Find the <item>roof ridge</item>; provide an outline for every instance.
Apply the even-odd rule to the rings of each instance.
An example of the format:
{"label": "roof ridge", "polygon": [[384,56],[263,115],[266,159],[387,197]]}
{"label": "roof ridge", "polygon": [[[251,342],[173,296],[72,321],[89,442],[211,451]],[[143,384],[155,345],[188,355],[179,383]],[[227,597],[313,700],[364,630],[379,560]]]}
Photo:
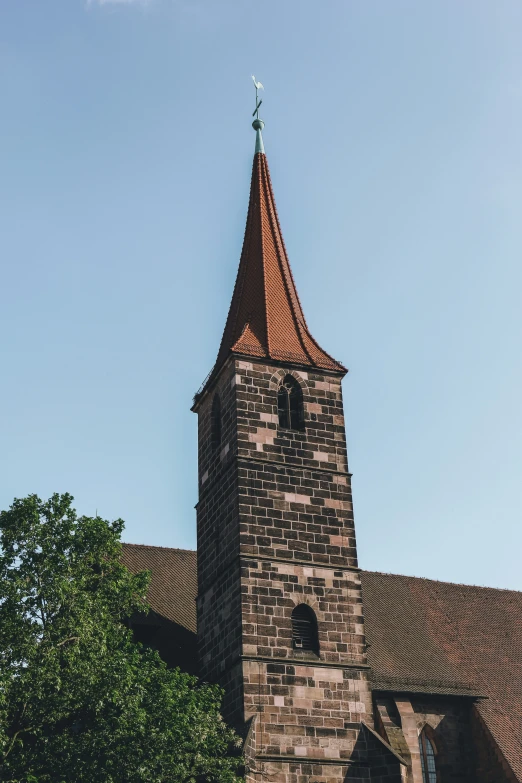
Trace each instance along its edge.
{"label": "roof ridge", "polygon": [[159,549],[174,552],[182,552],[186,553],[197,554],[197,550],[193,549],[187,549],[172,547],[168,547],[159,545],[139,544],[128,542],[121,542],[123,546],[133,547],[137,547],[151,549]]}
{"label": "roof ridge", "polygon": [[428,577],[404,574],[399,574],[388,572],[376,571],[365,569],[361,569],[362,573],[384,576],[396,577],[406,579],[414,579],[444,585],[449,585],[466,588],[474,588],[482,590],[487,590],[499,592],[513,593],[517,595],[522,595],[522,589],[520,590],[506,588],[494,587],[486,585],[481,585],[469,583],[462,583],[443,580],[439,580]]}
{"label": "roof ridge", "polygon": [[[313,364],[313,358],[308,350],[303,337],[302,328],[307,331],[306,321],[292,273],[278,217],[268,164],[266,163],[264,174],[263,186],[266,191],[265,198],[268,204],[267,215],[273,236],[281,241],[274,243],[277,259],[283,285],[288,301],[294,305],[291,309],[291,315],[301,347],[309,362]],[[296,312],[295,302],[293,300],[292,291],[295,297],[300,312]],[[270,356],[269,327],[267,334],[268,347]],[[287,263],[285,268],[285,258]],[[267,318],[267,326],[269,326]]]}
{"label": "roof ridge", "polygon": [[261,229],[260,235],[261,251],[261,255],[263,267],[263,304],[266,327],[266,346],[268,355],[270,356],[271,350],[271,346],[270,323],[268,307],[268,292],[267,265],[265,259],[265,241],[263,227],[263,212],[262,199],[264,202],[265,209],[268,215],[270,211],[268,206],[269,196],[265,191],[263,174],[264,170],[263,164],[266,163],[266,157],[264,152],[258,152],[255,157],[257,161],[258,175],[258,203],[259,217]]}

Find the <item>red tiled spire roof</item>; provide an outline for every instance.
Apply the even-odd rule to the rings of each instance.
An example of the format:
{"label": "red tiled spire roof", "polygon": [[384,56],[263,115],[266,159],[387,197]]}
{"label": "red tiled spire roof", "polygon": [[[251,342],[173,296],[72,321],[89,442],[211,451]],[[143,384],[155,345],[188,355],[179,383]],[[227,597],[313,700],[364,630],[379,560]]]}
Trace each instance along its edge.
{"label": "red tiled spire roof", "polygon": [[255,358],[270,359],[344,373],[346,369],[319,346],[308,330],[291,271],[277,214],[268,165],[261,138],[262,124],[260,120],[253,122],[258,134],[253,165],[249,205],[243,247],[233,295],[214,371],[216,372],[231,352]]}

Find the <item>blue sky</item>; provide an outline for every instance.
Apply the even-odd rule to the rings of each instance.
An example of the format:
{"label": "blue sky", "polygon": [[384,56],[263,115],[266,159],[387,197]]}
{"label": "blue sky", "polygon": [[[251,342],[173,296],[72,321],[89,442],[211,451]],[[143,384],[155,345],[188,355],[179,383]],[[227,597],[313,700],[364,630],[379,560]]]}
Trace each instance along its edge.
{"label": "blue sky", "polygon": [[0,509],[29,492],[71,491],[80,512],[127,520],[126,541],[194,548],[197,489],[196,417],[189,410],[192,396],[213,364],[227,313],[242,242],[254,141],[252,72],[264,83],[265,145],[287,247],[309,326],[321,345],[350,368],[344,391],[360,562],[364,568],[464,582],[522,589],[521,259],[522,255],[522,6],[518,0],[357,1],[126,0],[20,0],[0,3],[0,225],[2,383],[0,387]]}

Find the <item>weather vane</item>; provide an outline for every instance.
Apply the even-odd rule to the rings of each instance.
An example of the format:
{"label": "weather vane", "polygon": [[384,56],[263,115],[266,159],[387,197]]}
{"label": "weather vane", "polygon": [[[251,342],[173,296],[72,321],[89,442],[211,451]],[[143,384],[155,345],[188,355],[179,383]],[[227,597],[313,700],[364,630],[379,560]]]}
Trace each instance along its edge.
{"label": "weather vane", "polygon": [[259,109],[262,103],[262,99],[259,99],[258,92],[260,90],[264,90],[264,87],[262,83],[257,81],[254,75],[252,75],[252,79],[256,90],[256,107],[252,115],[259,119]]}

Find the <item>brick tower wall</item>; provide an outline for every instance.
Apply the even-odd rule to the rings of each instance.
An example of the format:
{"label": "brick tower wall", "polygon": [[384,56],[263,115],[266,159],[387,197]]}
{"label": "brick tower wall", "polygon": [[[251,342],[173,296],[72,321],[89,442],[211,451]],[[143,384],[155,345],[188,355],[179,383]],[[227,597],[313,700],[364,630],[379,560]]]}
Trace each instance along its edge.
{"label": "brick tower wall", "polygon": [[[350,478],[347,462],[340,376],[230,358],[215,384],[222,403],[223,425],[220,451],[212,450],[209,439],[213,389],[199,403],[199,430],[200,500],[198,506],[198,631],[203,678],[221,682],[227,689],[225,716],[248,725],[247,762],[253,780],[261,771],[275,781],[294,783],[312,779],[327,781],[370,779],[367,732],[361,731],[361,719],[371,723],[371,700],[368,684],[361,593],[354,532]],[[278,425],[277,392],[280,381],[290,371],[304,392],[305,431],[281,430]],[[291,612],[298,603],[307,603],[317,615],[320,648],[319,655],[292,649]]]}

